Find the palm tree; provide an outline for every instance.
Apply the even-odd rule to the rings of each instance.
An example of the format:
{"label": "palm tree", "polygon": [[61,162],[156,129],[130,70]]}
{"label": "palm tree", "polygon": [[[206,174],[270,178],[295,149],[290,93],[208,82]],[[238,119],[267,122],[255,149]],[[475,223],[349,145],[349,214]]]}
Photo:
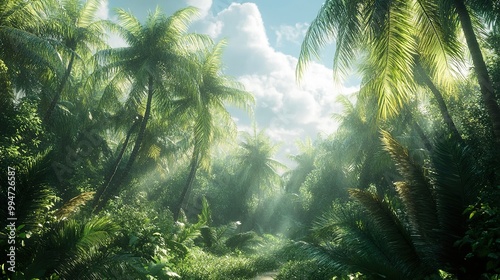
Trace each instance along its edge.
{"label": "palm tree", "polygon": [[398,167],[402,180],[396,183],[397,197],[382,197],[365,190],[351,190],[351,195],[354,200],[353,204],[339,205],[319,220],[314,229],[316,238],[315,245],[304,244],[305,249],[322,263],[331,267],[341,275],[360,272],[364,275],[374,279],[422,279],[441,270],[454,274],[458,279],[478,279],[485,268],[477,259],[467,259],[468,248],[453,245],[465,235],[467,219],[462,213],[476,198],[479,191],[483,184],[470,150],[448,140],[436,143],[430,166],[423,167],[413,159],[408,150],[395,141],[387,132],[382,132],[385,147]]}
{"label": "palm tree", "polygon": [[97,192],[94,204],[97,210],[103,207],[112,194],[118,192],[127,175],[130,171],[139,153],[153,106],[153,96],[157,96],[155,105],[165,109],[173,96],[177,92],[188,90],[192,92],[198,73],[197,66],[189,52],[203,46],[208,40],[205,35],[187,34],[188,26],[198,11],[194,8],[190,7],[178,11],[168,18],[158,9],[150,15],[143,26],[133,15],[122,10],[118,10],[118,24],[111,24],[112,28],[120,33],[126,41],[129,46],[121,48],[104,50],[97,53],[96,57],[102,65],[96,75],[102,77],[112,77],[112,80],[132,80],[131,89],[126,106],[133,108],[139,106],[139,112],[142,118],[134,145],[122,174],[114,183],[113,180],[118,176],[113,176]]}
{"label": "palm tree", "polygon": [[[497,148],[500,144],[500,107],[495,97],[495,93],[487,67],[473,27],[471,16],[473,12],[485,14],[485,18],[490,20],[494,24],[499,17],[494,8],[496,2],[489,0],[476,3],[474,1],[454,0],[452,1],[442,1],[445,8],[453,5],[454,9],[448,9],[458,14],[458,19],[466,40],[467,45],[471,55],[476,75],[479,83],[483,101],[492,121],[494,134],[496,138]],[[451,22],[457,24],[456,20]],[[453,17],[448,17],[453,19]]]}
{"label": "palm tree", "polygon": [[190,191],[193,185],[198,167],[201,165],[203,168],[208,169],[211,152],[211,147],[213,143],[229,136],[235,136],[236,132],[236,127],[234,121],[226,108],[226,104],[233,105],[249,111],[251,105],[254,101],[252,95],[244,90],[242,85],[228,76],[222,74],[222,55],[225,41],[221,41],[209,49],[205,50],[201,56],[199,63],[199,67],[201,71],[198,82],[198,90],[183,100],[177,101],[175,106],[174,115],[186,114],[187,117],[194,120],[193,129],[193,150],[190,165],[190,171],[185,185],[179,200],[178,208],[174,210],[176,220],[179,215],[179,212],[187,206]]}
{"label": "palm tree", "polygon": [[282,179],[280,175],[280,171],[284,170],[285,166],[281,163],[273,158],[279,146],[271,144],[269,137],[264,134],[264,131],[257,132],[256,126],[252,134],[244,132],[242,135],[244,141],[240,143],[240,152],[237,156],[237,174],[238,182],[235,200],[240,202],[241,214],[245,215],[243,224],[243,228],[250,230],[254,228],[256,215],[250,209],[250,205],[252,199],[256,202],[265,198],[267,194],[277,190],[282,184]]}
{"label": "palm tree", "polygon": [[[473,31],[468,11],[463,1],[409,1],[346,1],[329,0],[323,5],[308,31],[304,40],[297,68],[297,76],[300,77],[306,66],[313,56],[318,56],[319,49],[332,39],[336,39],[336,51],[334,59],[334,70],[344,72],[349,69],[357,53],[363,49],[369,49],[365,56],[368,62],[362,69],[364,76],[363,86],[369,88],[369,92],[377,94],[380,107],[380,115],[384,117],[392,115],[399,110],[408,99],[410,93],[414,91],[413,73],[418,71],[420,75],[430,76],[431,79],[424,79],[427,85],[430,80],[436,80],[440,85],[447,76],[442,74],[451,71],[450,62],[460,57],[460,46],[456,40],[457,13],[467,38],[468,47],[474,55],[474,62],[480,81],[484,102],[494,126],[495,135],[500,141],[500,109],[494,99],[491,85],[481,52]],[[456,129],[442,100],[438,92],[431,87],[431,91],[435,95],[446,123],[457,139]],[[415,70],[416,66],[427,71]]]}
{"label": "palm tree", "polygon": [[34,1],[20,1],[4,0],[0,6],[0,60],[3,60],[8,68],[13,88],[24,90],[28,96],[32,92],[39,93],[42,82],[42,80],[46,79],[47,71],[53,73],[60,73],[59,64],[57,53],[51,44],[43,38],[39,37],[41,25],[46,15],[42,12],[50,10],[46,7],[51,5],[51,1],[40,0]]}
{"label": "palm tree", "polygon": [[51,11],[47,11],[47,17],[41,27],[41,35],[52,44],[57,51],[61,60],[62,76],[57,77],[58,81],[54,93],[44,116],[45,121],[49,120],[74,70],[76,60],[84,61],[87,57],[88,60],[94,52],[105,47],[105,32],[102,20],[97,20],[97,12],[104,0],[89,0],[83,3],[79,0],[69,0],[67,1],[56,1],[56,6],[50,7]]}
{"label": "palm tree", "polygon": [[451,134],[454,139],[463,144],[463,139],[454,122],[449,111],[444,98],[442,92],[433,81],[421,64],[417,62],[415,66],[415,73],[417,81],[421,81],[431,92],[437,103],[442,117]]}
{"label": "palm tree", "polygon": [[347,97],[342,96],[337,100],[344,106],[344,112],[333,116],[340,122],[336,137],[341,140],[341,147],[338,151],[342,154],[342,161],[346,164],[354,167],[355,173],[359,175],[358,187],[364,188],[368,187],[370,182],[369,177],[373,172],[373,168],[380,165],[374,164],[374,160],[380,144],[378,137],[378,131],[380,123],[377,119],[376,114],[377,107],[374,98],[359,99],[354,105]]}
{"label": "palm tree", "polygon": [[247,198],[254,194],[262,195],[265,192],[271,191],[277,186],[281,185],[281,177],[279,174],[280,171],[285,169],[285,165],[274,159],[273,157],[277,150],[278,146],[270,143],[270,139],[266,136],[264,131],[257,132],[256,128],[254,126],[254,132],[251,134],[244,132],[242,136],[244,140],[240,143],[241,149],[241,153],[238,157],[240,169],[239,174],[242,196]]}
{"label": "palm tree", "polygon": [[298,142],[297,145],[299,149],[300,153],[289,157],[298,165],[294,169],[287,172],[283,175],[287,178],[286,191],[290,193],[297,193],[299,189],[302,184],[306,180],[308,175],[314,170],[315,166],[316,150],[309,138],[303,142]]}

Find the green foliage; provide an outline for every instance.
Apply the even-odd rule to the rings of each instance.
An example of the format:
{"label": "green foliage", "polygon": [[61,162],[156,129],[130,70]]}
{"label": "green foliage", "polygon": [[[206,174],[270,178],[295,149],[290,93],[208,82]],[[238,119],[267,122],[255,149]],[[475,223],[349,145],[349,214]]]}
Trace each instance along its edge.
{"label": "green foliage", "polygon": [[484,272],[489,277],[500,276],[500,230],[499,226],[500,222],[499,217],[498,199],[499,189],[497,189],[487,195],[492,195],[485,201],[480,201],[473,205],[470,205],[463,214],[468,215],[467,226],[467,230],[464,237],[456,242],[456,246],[466,248],[471,251],[464,258],[469,259],[480,258],[485,265]]}
{"label": "green foliage", "polygon": [[[131,13],[117,9],[117,22],[99,20],[96,13],[104,1],[3,0],[0,11],[0,182],[8,182],[7,167],[15,168],[16,194],[16,274],[6,274],[6,254],[0,257],[3,278],[24,279],[250,279],[270,271],[279,279],[463,279],[498,278],[500,272],[499,199],[498,126],[492,113],[499,96],[499,53],[498,6],[491,1],[326,1],[306,34],[297,69],[299,77],[307,64],[331,38],[336,38],[335,71],[344,74],[357,64],[363,79],[359,93],[338,99],[345,111],[335,116],[340,125],[336,133],[323,139],[298,144],[300,153],[290,157],[298,165],[290,171],[274,158],[278,148],[262,130],[244,133],[236,144],[236,126],[226,106],[232,105],[250,112],[254,99],[237,80],[223,73],[223,52],[226,41],[215,42],[207,36],[188,32],[198,10],[190,7],[168,16],[157,9],[142,23]],[[437,90],[451,94],[442,98],[457,126],[460,143],[451,140],[441,118],[443,107],[427,100],[421,88],[424,74]],[[462,27],[481,86],[472,80],[477,76],[460,77],[449,74],[464,55],[457,28]],[[117,33],[128,45],[122,48],[110,48],[105,41],[107,32]],[[469,44],[485,25],[488,37],[480,50]],[[4,252],[9,240],[5,230],[0,232],[0,247]],[[7,188],[0,189],[1,205],[7,205]],[[483,53],[489,67],[485,71],[480,62]],[[6,222],[7,209],[3,206],[0,217]],[[464,18],[472,18],[472,29]],[[88,205],[93,196],[95,208]],[[397,114],[397,118],[379,118]]]}
{"label": "green foliage", "polygon": [[[464,247],[459,248],[455,244],[465,233],[466,219],[463,213],[467,206],[474,201],[480,189],[484,185],[468,150],[451,141],[438,142],[428,167],[424,168],[414,161],[407,150],[396,141],[388,133],[382,132],[383,139],[387,149],[398,167],[403,179],[395,184],[398,192],[398,198],[382,197],[369,191],[357,190],[350,191],[354,204],[335,205],[332,211],[318,221],[313,231],[316,239],[312,244],[306,243],[303,246],[319,263],[331,268],[340,276],[359,273],[371,278],[408,278],[419,279],[438,274],[440,268],[460,277],[478,277],[485,271],[479,267],[481,262],[473,258],[467,259],[468,249]],[[397,207],[401,203],[403,207]]]}
{"label": "green foliage", "polygon": [[211,279],[215,280],[222,279],[248,279],[254,277],[257,273],[257,269],[253,264],[252,260],[246,257],[230,256],[222,256],[220,257],[208,254],[198,249],[192,251],[188,259],[178,267],[179,274],[186,279],[200,280]]}
{"label": "green foliage", "polygon": [[65,220],[52,224],[38,236],[34,236],[26,242],[26,246],[20,252],[20,264],[19,275],[28,279],[37,278],[43,278],[55,275],[63,279],[91,279],[111,277],[113,275],[124,275],[128,265],[134,260],[124,255],[116,255],[107,249],[119,228],[108,218],[96,218],[88,221]]}
{"label": "green foliage", "polygon": [[[15,107],[13,100],[9,100],[6,96],[2,96],[2,101],[6,101],[6,110],[2,110],[0,117],[2,121],[0,144],[0,162],[2,167],[11,166],[22,166],[23,161],[30,160],[33,156],[45,148],[40,143],[47,141],[41,120],[37,114],[36,105],[34,102],[28,99],[22,99]],[[44,143],[44,146],[48,144]]]}
{"label": "green foliage", "polygon": [[177,265],[178,273],[185,279],[253,279],[257,274],[271,271],[277,269],[283,257],[281,250],[284,244],[282,240],[271,236],[264,236],[259,244],[254,244],[249,246],[250,250],[245,253],[239,250],[221,255],[209,253],[195,247],[190,251],[190,255],[182,262]]}
{"label": "green foliage", "polygon": [[276,279],[279,280],[297,279],[304,280],[319,280],[323,279],[325,280],[332,279],[333,276],[332,271],[330,271],[324,267],[319,265],[315,260],[304,260],[302,261],[291,261],[286,263],[281,267],[278,275]]}

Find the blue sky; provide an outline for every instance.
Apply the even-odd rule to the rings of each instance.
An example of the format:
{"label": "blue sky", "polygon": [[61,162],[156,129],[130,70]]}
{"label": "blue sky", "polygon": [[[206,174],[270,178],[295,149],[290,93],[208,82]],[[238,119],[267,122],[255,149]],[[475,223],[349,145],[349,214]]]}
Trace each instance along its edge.
{"label": "blue sky", "polygon": [[[103,8],[103,14],[110,19],[114,18],[113,9],[118,7],[129,10],[142,21],[147,15],[148,11],[154,10],[158,6],[167,14],[188,5],[199,7],[202,16],[191,26],[193,31],[210,35],[215,40],[226,39],[228,43],[224,54],[225,72],[239,80],[256,97],[256,106],[254,110],[255,120],[259,128],[264,129],[274,142],[281,143],[279,159],[286,162],[286,154],[297,154],[296,141],[308,138],[314,139],[319,135],[327,135],[335,131],[336,124],[331,115],[342,111],[341,106],[335,102],[338,94],[350,94],[358,89],[357,84],[351,82],[348,86],[335,84],[332,78],[331,61],[334,50],[333,46],[329,46],[323,51],[324,55],[321,61],[311,63],[306,72],[304,78],[299,85],[295,79],[295,68],[300,50],[300,46],[309,23],[313,20],[322,4],[323,0],[255,0],[250,2],[225,0],[144,0],[140,1],[130,0],[109,0],[108,6]],[[231,110],[240,130],[251,131],[251,119],[237,110]],[[119,45],[120,41],[112,37],[112,44]]]}

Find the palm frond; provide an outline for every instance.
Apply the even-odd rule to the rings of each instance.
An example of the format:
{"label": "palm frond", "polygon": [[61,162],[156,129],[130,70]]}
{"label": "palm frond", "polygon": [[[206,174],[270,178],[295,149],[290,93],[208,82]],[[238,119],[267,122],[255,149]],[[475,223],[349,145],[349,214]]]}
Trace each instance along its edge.
{"label": "palm frond", "polygon": [[439,220],[439,230],[444,258],[454,260],[458,263],[460,262],[460,256],[453,244],[465,234],[467,217],[463,214],[468,205],[472,205],[476,199],[481,188],[485,185],[480,174],[475,161],[472,156],[471,151],[468,147],[462,147],[451,141],[440,141],[436,145],[431,157],[432,167],[430,174],[432,182],[435,187],[436,199],[436,209]]}
{"label": "palm frond", "polygon": [[[345,32],[339,28],[344,27],[355,27],[355,25],[348,24],[344,25],[342,24],[349,21],[356,21],[356,16],[352,17],[346,12],[347,8],[345,1],[335,0],[329,0],[324,3],[320,9],[315,19],[313,20],[308,29],[301,47],[301,51],[299,57],[296,70],[296,76],[297,80],[300,80],[309,62],[314,58],[319,58],[320,49],[337,37],[346,37],[350,39],[348,32]],[[359,33],[354,30],[351,30],[353,38]],[[346,44],[340,39],[338,44],[350,45]],[[337,49],[337,52],[341,51],[350,52],[347,50],[341,50]],[[339,36],[338,32],[343,32],[343,33]],[[352,5],[356,5],[357,1],[351,1],[356,3]],[[339,61],[337,57],[335,61]]]}
{"label": "palm frond", "polygon": [[[16,197],[16,210],[15,214],[19,224],[25,225],[25,231],[38,231],[43,223],[49,211],[53,206],[57,198],[54,191],[50,186],[49,182],[52,175],[50,167],[52,167],[52,156],[50,150],[48,150],[24,162],[19,163],[15,168],[16,187],[15,191]],[[7,182],[7,178],[3,181]]]}
{"label": "palm frond", "polygon": [[460,54],[463,53],[459,43],[456,39],[456,36],[451,36],[446,33],[446,23],[439,10],[438,3],[434,1],[419,0],[414,2],[412,9],[415,13],[415,22],[418,40],[417,42],[418,46],[419,60],[423,63],[425,68],[430,70],[431,76],[437,81],[439,85],[449,88],[450,84],[450,78],[454,76],[455,72],[450,66],[457,63],[461,60]]}
{"label": "palm frond", "polygon": [[56,273],[63,279],[70,279],[68,275],[73,275],[76,273],[82,273],[81,269],[86,269],[89,274],[95,272],[89,265],[89,263],[96,263],[95,260],[101,258],[104,251],[100,251],[111,242],[118,228],[109,218],[95,218],[88,221],[65,220],[54,224],[51,228],[38,237],[36,243],[29,246],[25,249],[30,260],[29,263],[22,263],[25,267],[25,277],[30,278],[41,278]]}
{"label": "palm frond", "polygon": [[395,265],[400,264],[403,271],[403,264],[405,269],[412,269],[416,271],[423,270],[422,261],[419,253],[413,242],[409,228],[405,227],[393,209],[389,208],[389,204],[380,199],[375,195],[367,191],[352,189],[349,193],[366,208],[368,216],[373,219],[373,221],[377,227],[377,231],[383,236],[384,243],[388,248],[388,252],[399,252],[398,259]]}
{"label": "palm frond", "polygon": [[378,93],[379,117],[386,118],[392,116],[402,108],[403,104],[407,101],[410,93],[414,91],[412,79],[413,77],[413,57],[415,54],[415,40],[413,36],[411,18],[407,1],[394,1],[390,2],[382,1],[374,1],[372,5],[368,5],[364,8],[368,11],[364,14],[364,19],[369,27],[369,36],[372,43],[369,53],[366,68],[363,72],[371,74],[364,76],[363,87],[367,87],[368,93]]}
{"label": "palm frond", "polygon": [[[331,268],[342,276],[360,272],[371,279],[398,279],[423,277],[428,271],[418,262],[413,262],[399,256],[400,251],[391,251],[398,246],[394,244],[405,244],[404,240],[399,234],[392,221],[386,224],[382,222],[383,218],[375,221],[367,208],[361,207],[360,203],[350,203],[343,205],[338,205],[323,215],[321,219],[316,222],[313,229],[313,234],[320,241],[305,245],[305,250],[320,263]],[[399,240],[388,244],[386,234],[394,236]],[[367,194],[365,203],[374,204],[372,194]],[[390,227],[390,229],[385,228],[381,225]],[[382,212],[387,213],[386,209]]]}
{"label": "palm frond", "polygon": [[[435,230],[438,223],[436,204],[436,198],[432,186],[423,169],[411,159],[407,149],[402,146],[386,131],[382,131],[382,140],[385,144],[385,148],[389,153],[396,164],[400,173],[403,177],[404,181],[396,183],[396,190],[403,201],[416,235],[415,239],[420,242],[418,245],[426,246],[433,243],[424,243],[436,238],[436,234]],[[430,248],[433,250],[436,248]]]}
{"label": "palm frond", "polygon": [[67,218],[72,214],[77,211],[79,207],[86,204],[86,202],[92,199],[95,193],[96,192],[84,192],[73,198],[68,201],[55,212],[54,214],[58,219],[62,219]]}

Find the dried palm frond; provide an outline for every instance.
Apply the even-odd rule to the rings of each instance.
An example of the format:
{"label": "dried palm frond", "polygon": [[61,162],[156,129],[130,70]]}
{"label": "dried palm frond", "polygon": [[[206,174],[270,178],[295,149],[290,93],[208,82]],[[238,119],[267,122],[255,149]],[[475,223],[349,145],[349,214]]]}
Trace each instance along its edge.
{"label": "dried palm frond", "polygon": [[67,218],[72,214],[78,211],[79,207],[86,204],[86,202],[92,199],[95,193],[96,192],[85,192],[71,199],[67,202],[60,208],[54,213],[57,219],[62,219]]}

